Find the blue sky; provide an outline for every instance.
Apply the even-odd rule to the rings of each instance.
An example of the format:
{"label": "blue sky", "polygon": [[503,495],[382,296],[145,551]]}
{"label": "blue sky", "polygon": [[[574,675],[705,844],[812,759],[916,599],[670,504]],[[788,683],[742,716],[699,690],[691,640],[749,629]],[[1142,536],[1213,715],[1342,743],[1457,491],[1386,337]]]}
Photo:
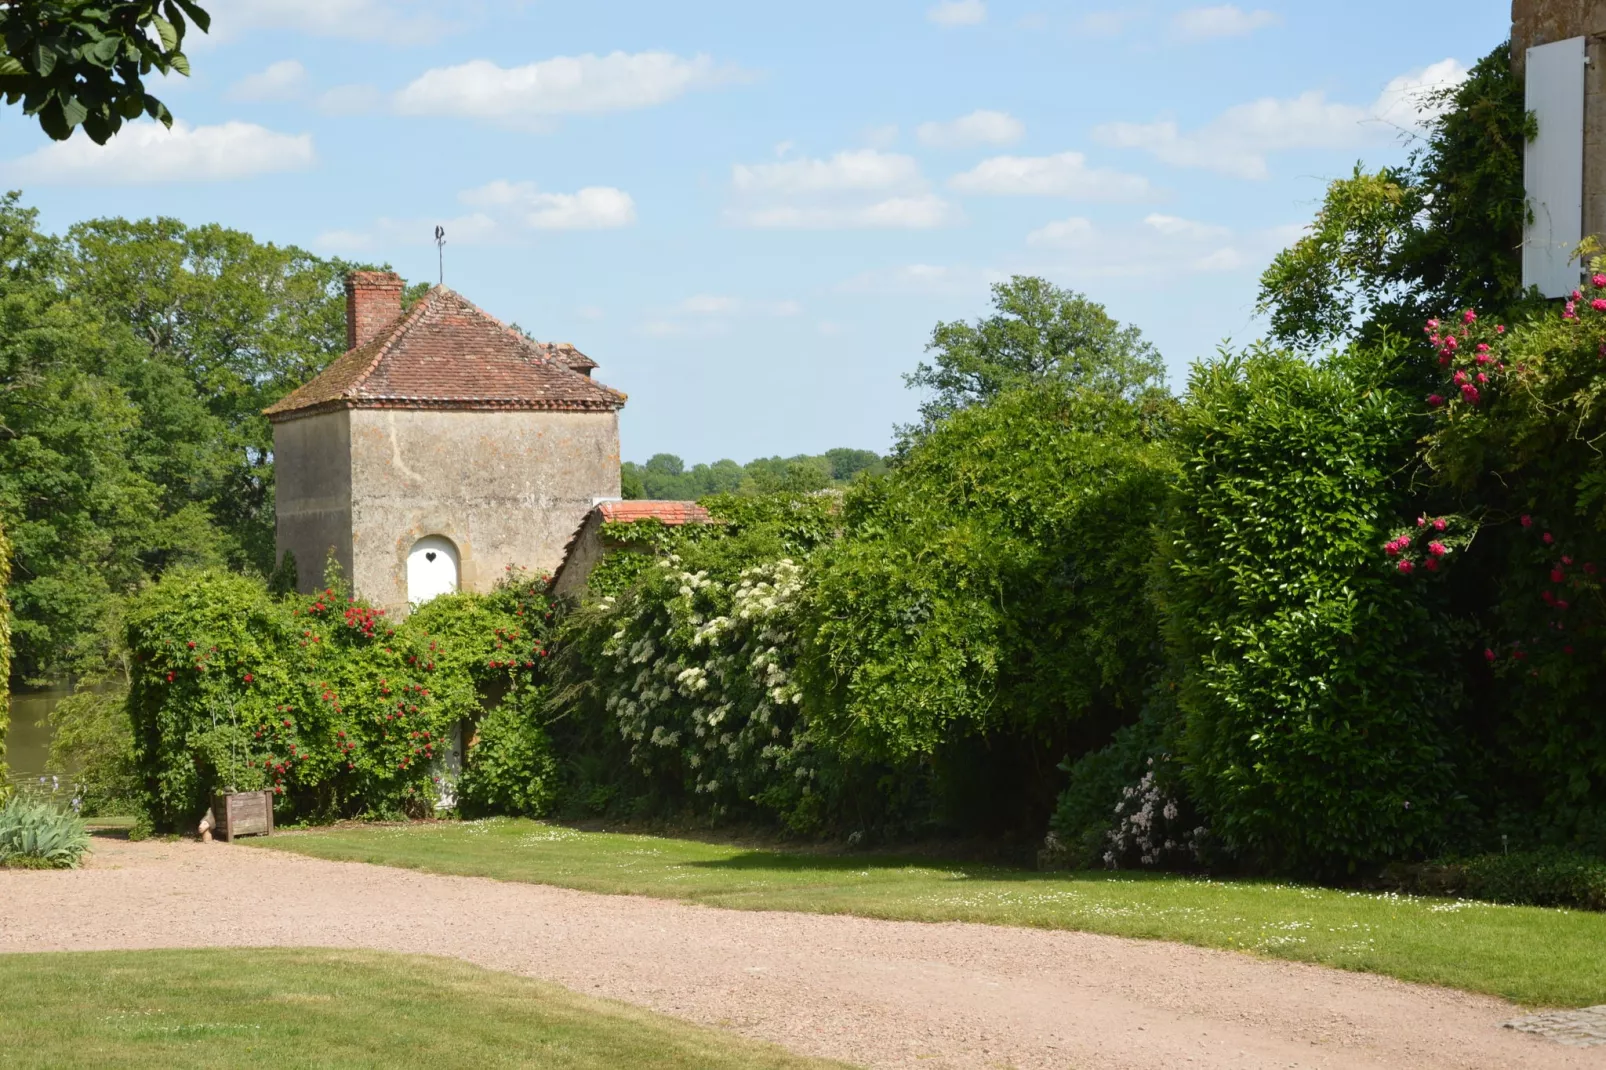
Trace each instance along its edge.
{"label": "blue sky", "polygon": [[1008,0],[816,0],[808,4],[514,0],[211,0],[215,32],[189,47],[194,73],[159,90],[183,124],[173,133],[137,124],[103,150],[81,138],[53,146],[13,109],[0,109],[0,187],[20,188],[51,230],[94,215],[165,215],[244,228],[265,240],[392,264],[410,280],[435,278],[434,225],[447,227],[447,284],[542,339],[572,341],[601,364],[598,377],[631,395],[621,421],[626,458],[673,451],[692,461],[821,451],[838,445],[882,450],[919,401],[902,383],[937,321],[983,314],[992,281],[1033,273],[1086,292],[1158,344],[1180,389],[1190,363],[1225,339],[1253,341],[1257,273],[1312,215],[1326,182],[1354,166],[1400,159],[1420,87],[1450,81],[1508,34],[1505,0],[1212,3]]}

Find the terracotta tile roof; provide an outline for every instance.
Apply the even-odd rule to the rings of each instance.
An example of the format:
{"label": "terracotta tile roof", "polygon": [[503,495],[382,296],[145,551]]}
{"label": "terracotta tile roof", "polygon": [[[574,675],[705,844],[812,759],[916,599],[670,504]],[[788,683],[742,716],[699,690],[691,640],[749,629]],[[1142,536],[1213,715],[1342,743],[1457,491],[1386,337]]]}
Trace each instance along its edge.
{"label": "terracotta tile roof", "polygon": [[572,343],[563,342],[541,343],[551,354],[574,370],[589,375],[590,371],[598,367],[597,363],[577,349]]}
{"label": "terracotta tile roof", "polygon": [[571,346],[532,342],[443,285],[430,290],[411,310],[377,333],[371,340],[336,359],[319,376],[263,411],[271,420],[340,408],[535,409],[567,411],[614,411],[624,406],[626,395],[592,380],[586,373],[596,365]]}
{"label": "terracotta tile roof", "polygon": [[667,525],[676,526],[688,523],[710,523],[712,519],[707,509],[697,503],[688,501],[648,500],[627,500],[601,503],[598,507],[604,522],[630,522],[641,519],[654,518]]}

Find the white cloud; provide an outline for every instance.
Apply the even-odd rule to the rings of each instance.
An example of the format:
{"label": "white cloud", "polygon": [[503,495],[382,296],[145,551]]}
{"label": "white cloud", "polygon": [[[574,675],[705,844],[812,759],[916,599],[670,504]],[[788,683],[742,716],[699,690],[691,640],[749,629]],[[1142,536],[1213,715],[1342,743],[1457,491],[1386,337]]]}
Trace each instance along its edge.
{"label": "white cloud", "polygon": [[209,36],[226,41],[241,37],[246,30],[285,29],[317,36],[405,44],[426,44],[453,30],[452,25],[435,16],[441,5],[395,0],[229,0],[210,9],[214,18]]}
{"label": "white cloud", "polygon": [[605,316],[605,311],[601,307],[592,305],[583,305],[575,308],[575,314],[581,318],[590,321],[597,321],[602,320]]}
{"label": "white cloud", "polygon": [[738,192],[788,194],[851,191],[916,190],[924,188],[919,166],[913,157],[870,149],[840,152],[828,159],[803,158],[775,163],[748,165],[737,164],[733,169],[733,186]]}
{"label": "white cloud", "polygon": [[1178,217],[1151,212],[1142,222],[1164,236],[1182,238],[1198,241],[1205,241],[1228,238],[1231,234],[1230,229],[1222,226],[1201,223]]}
{"label": "white cloud", "polygon": [[956,191],[977,194],[1061,196],[1086,200],[1125,201],[1144,199],[1154,194],[1150,181],[1143,176],[1106,169],[1088,168],[1084,154],[1073,152],[1040,157],[998,156],[983,161],[975,167],[950,179],[949,186]]}
{"label": "white cloud", "polygon": [[689,91],[730,80],[736,72],[717,68],[711,58],[703,54],[689,59],[665,52],[628,53],[617,51],[602,57],[594,54],[555,58],[508,69],[484,59],[427,71],[397,93],[394,107],[403,114],[465,116],[519,124],[552,116],[643,108],[666,103]]}
{"label": "white cloud", "polygon": [[1134,224],[1099,225],[1081,216],[1050,222],[1027,235],[1028,246],[1062,255],[1064,260],[1054,265],[1055,273],[1076,278],[1151,278],[1159,280],[1182,274],[1221,274],[1261,267],[1286,244],[1286,227],[1239,234],[1226,227],[1155,213]]}
{"label": "white cloud", "polygon": [[1309,91],[1291,99],[1268,98],[1233,106],[1199,129],[1184,133],[1173,119],[1147,123],[1111,123],[1095,128],[1095,137],[1106,145],[1144,150],[1172,166],[1205,169],[1240,178],[1261,179],[1269,176],[1268,154],[1299,149],[1346,149],[1377,143],[1398,135],[1401,129],[1419,126],[1423,118],[1417,111],[1425,92],[1456,84],[1465,77],[1466,69],[1452,58],[1392,79],[1372,105],[1362,106],[1329,101],[1321,91]]}
{"label": "white cloud", "polygon": [[1281,15],[1268,10],[1245,11],[1234,4],[1189,9],[1179,12],[1172,17],[1170,27],[1173,37],[1186,41],[1193,41],[1246,36],[1260,29],[1282,23]]}
{"label": "white cloud", "polygon": [[169,129],[148,120],[128,124],[103,147],[84,138],[52,143],[8,164],[4,170],[8,177],[27,182],[110,185],[234,180],[264,174],[309,169],[316,161],[312,136],[280,134],[257,125],[235,121],[209,126],[194,126],[179,120]]}
{"label": "white cloud", "polygon": [[243,77],[232,85],[228,94],[231,99],[249,101],[269,101],[292,100],[300,97],[306,90],[308,79],[307,69],[298,60],[290,59],[273,63],[263,70]]}
{"label": "white cloud", "polygon": [[805,158],[733,167],[732,184],[738,203],[727,210],[727,219],[739,226],[779,229],[930,229],[959,221],[958,208],[930,191],[917,162],[910,156],[863,149],[840,152],[827,159]]}
{"label": "white cloud", "polygon": [[927,18],[936,24],[949,27],[981,24],[987,17],[987,9],[983,0],[943,0],[927,10]]}
{"label": "white cloud", "polygon": [[516,245],[527,241],[532,231],[609,229],[627,226],[637,221],[634,202],[629,193],[610,187],[587,187],[572,193],[542,193],[533,183],[498,180],[458,193],[458,201],[474,211],[448,218],[378,218],[368,232],[342,229],[325,232],[315,243],[318,248],[334,251],[364,251],[397,244],[412,245],[432,243],[435,226],[443,226],[449,247],[472,245]]}
{"label": "white cloud", "polygon": [[1004,112],[982,109],[947,122],[926,122],[917,127],[917,136],[923,145],[941,148],[961,148],[985,145],[1008,145],[1019,141],[1025,132],[1024,123]]}
{"label": "white cloud", "polygon": [[585,187],[572,194],[542,192],[531,182],[510,183],[499,180],[459,194],[459,201],[472,207],[495,209],[512,220],[532,229],[611,229],[630,225],[636,221],[635,205],[632,197],[624,191],[613,187]]}
{"label": "white cloud", "polygon": [[1457,86],[1467,78],[1470,70],[1455,58],[1448,58],[1421,69],[1411,71],[1390,80],[1373,106],[1373,114],[1382,122],[1399,128],[1418,129],[1447,109],[1449,102],[1433,102],[1434,93]]}

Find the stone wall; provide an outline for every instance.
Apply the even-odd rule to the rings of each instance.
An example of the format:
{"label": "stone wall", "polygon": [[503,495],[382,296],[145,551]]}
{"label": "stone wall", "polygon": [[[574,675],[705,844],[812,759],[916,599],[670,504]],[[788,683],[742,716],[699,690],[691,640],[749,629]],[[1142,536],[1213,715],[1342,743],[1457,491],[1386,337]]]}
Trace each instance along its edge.
{"label": "stone wall", "polygon": [[293,552],[297,565],[300,591],[309,592],[320,582],[331,547],[347,577],[352,576],[351,549],[352,513],[349,412],[340,410],[275,422],[273,427],[277,509],[277,549],[281,557],[286,550]]}
{"label": "stone wall", "polygon": [[459,551],[461,589],[487,592],[510,564],[549,573],[559,565],[564,547],[599,498],[618,498],[621,486],[617,413],[446,411],[407,409],[358,409],[350,411],[351,576],[358,593],[394,614],[406,613],[407,557],[414,543],[426,534],[451,539]]}
{"label": "stone wall", "polygon": [[1591,66],[1586,71],[1583,228],[1586,234],[1606,236],[1606,39],[1606,0],[1512,0],[1512,46],[1514,66],[1520,78],[1524,72],[1526,50],[1530,47],[1579,36],[1588,36],[1587,50]]}

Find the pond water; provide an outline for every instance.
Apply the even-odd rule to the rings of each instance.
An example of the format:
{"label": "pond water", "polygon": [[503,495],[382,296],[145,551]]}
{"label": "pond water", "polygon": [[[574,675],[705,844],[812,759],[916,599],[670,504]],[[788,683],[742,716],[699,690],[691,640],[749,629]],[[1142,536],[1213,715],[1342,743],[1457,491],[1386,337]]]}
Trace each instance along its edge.
{"label": "pond water", "polygon": [[6,737],[6,763],[9,767],[10,779],[15,780],[22,776],[37,776],[45,771],[52,731],[44,722],[55,704],[70,693],[70,689],[63,685],[30,690],[12,691],[10,695],[10,725]]}

